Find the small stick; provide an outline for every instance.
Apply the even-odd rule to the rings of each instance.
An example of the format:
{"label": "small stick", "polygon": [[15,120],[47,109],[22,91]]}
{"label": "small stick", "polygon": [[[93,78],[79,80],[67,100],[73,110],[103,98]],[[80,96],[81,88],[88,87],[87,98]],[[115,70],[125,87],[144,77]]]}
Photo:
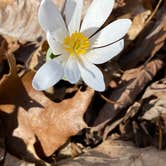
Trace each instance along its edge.
{"label": "small stick", "polygon": [[149,23],[150,21],[154,16],[159,8],[161,3],[162,3],[163,0],[159,0],[159,1],[154,10],[150,16],[145,23],[145,25]]}
{"label": "small stick", "polygon": [[107,102],[111,104],[117,104],[124,105],[119,102],[113,101],[109,99],[100,93],[99,93],[102,99],[103,99]]}

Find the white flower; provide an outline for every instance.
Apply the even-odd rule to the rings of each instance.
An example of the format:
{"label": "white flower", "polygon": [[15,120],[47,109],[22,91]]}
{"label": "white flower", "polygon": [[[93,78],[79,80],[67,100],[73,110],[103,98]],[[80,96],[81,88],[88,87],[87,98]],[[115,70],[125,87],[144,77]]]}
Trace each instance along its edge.
{"label": "white flower", "polygon": [[120,53],[124,47],[124,40],[122,39],[127,32],[132,22],[128,19],[120,19],[111,23],[101,30],[102,31],[97,32],[98,30],[104,23],[109,16],[113,8],[114,0],[93,0],[93,1],[87,11],[87,12],[81,24],[81,13],[83,5],[83,0],[67,0],[64,10],[64,20],[58,9],[51,0],[42,0],[40,5],[38,14],[39,22],[42,28],[46,33],[47,38],[50,48],[54,55],[60,55],[55,58],[47,61],[37,72],[32,82],[33,87],[38,90],[44,90],[52,86],[65,77],[71,83],[76,83],[81,79],[90,87],[98,91],[105,91],[105,85],[103,75],[97,66],[93,64],[100,64],[104,63],[108,61],[113,57]]}

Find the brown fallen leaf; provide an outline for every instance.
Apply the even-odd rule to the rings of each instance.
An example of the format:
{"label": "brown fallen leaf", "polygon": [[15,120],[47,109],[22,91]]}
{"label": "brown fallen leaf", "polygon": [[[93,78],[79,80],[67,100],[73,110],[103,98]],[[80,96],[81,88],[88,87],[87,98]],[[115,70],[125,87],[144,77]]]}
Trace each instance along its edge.
{"label": "brown fallen leaf", "polygon": [[[28,116],[26,118],[24,117],[28,114],[27,113],[22,106],[26,104],[26,100],[29,101],[30,99],[25,91],[25,88],[24,88],[20,79],[17,75],[15,59],[11,54],[7,56],[10,69],[10,70],[9,74],[4,75],[0,81],[0,117],[2,121],[3,127],[5,130],[4,135],[6,148],[13,154],[17,154],[19,158],[20,157],[25,159],[31,162],[42,163],[44,163],[39,161],[37,156],[33,147],[33,145],[35,142],[35,138],[34,133],[31,128],[29,121]],[[16,134],[16,138],[13,134],[14,129],[18,127],[18,122],[20,118],[20,116],[17,117],[18,113],[17,109],[20,109],[20,114],[25,114],[25,116],[23,117],[25,121],[22,121],[22,123],[19,127],[21,128],[19,132]],[[23,93],[23,97],[19,96]],[[19,139],[20,136],[23,139]],[[12,96],[15,94],[17,96]]]}
{"label": "brown fallen leaf", "polygon": [[150,10],[147,10],[143,11],[137,15],[133,18],[132,27],[130,28],[128,33],[129,37],[130,40],[134,40],[144,28],[145,27],[147,18],[150,16],[151,12]]}
{"label": "brown fallen leaf", "polygon": [[0,15],[0,22],[1,26],[0,29],[0,33],[10,36],[15,37],[19,39],[30,40],[34,40],[41,36],[43,36],[43,33],[38,23],[37,16],[38,7],[40,2],[39,0],[30,0],[28,1],[24,0],[20,1],[10,0],[9,2],[5,1],[1,2]]}
{"label": "brown fallen leaf", "polygon": [[38,70],[42,65],[43,63],[44,65],[45,60],[45,56],[49,46],[48,45],[47,41],[44,41],[39,48],[37,48],[30,58],[27,60],[26,65],[28,68],[29,69],[33,70],[34,71]]}
{"label": "brown fallen leaf", "polygon": [[11,71],[8,75],[4,75],[0,83],[0,104],[1,116],[3,123],[6,127],[6,136],[7,148],[14,153],[18,154],[22,157],[29,158],[28,151],[36,158],[38,158],[34,149],[34,145],[36,141],[35,137],[37,137],[46,156],[49,156],[61,146],[72,136],[77,134],[81,130],[85,127],[87,127],[83,119],[83,116],[87,109],[90,103],[94,93],[93,89],[88,89],[84,91],[78,91],[74,97],[64,100],[60,103],[56,103],[52,101],[43,94],[43,92],[37,91],[33,89],[31,84],[34,74],[33,72],[29,72],[21,79],[17,76],[16,71],[15,62],[12,56],[8,56]]}
{"label": "brown fallen leaf", "polygon": [[163,79],[154,83],[150,86],[147,89],[142,99],[144,100],[148,98],[152,98],[149,101],[144,103],[143,110],[146,110],[143,115],[142,118],[149,121],[156,121],[160,118],[162,118],[163,121],[166,126],[166,101],[166,79]]}
{"label": "brown fallen leaf", "polygon": [[148,58],[152,58],[163,46],[165,42],[166,36],[166,3],[164,0],[164,2],[160,9],[156,15],[156,21],[153,21],[148,24],[144,29],[144,30],[134,42],[128,53],[124,56],[122,55],[119,59],[118,63],[120,64],[121,68],[125,69],[129,69],[133,68],[141,63],[146,61]]}
{"label": "brown fallen leaf", "polygon": [[65,100],[60,103],[54,103],[50,101],[45,97],[39,96],[39,93],[35,93],[37,92],[33,90],[30,90],[31,86],[31,83],[30,85],[26,85],[26,84],[30,84],[28,80],[32,80],[33,76],[33,75],[30,74],[25,77],[24,76],[23,82],[25,83],[25,86],[28,90],[30,92],[30,96],[34,99],[34,96],[36,101],[41,101],[39,102],[43,107],[44,105],[45,110],[39,111],[40,108],[32,108],[28,110],[32,113],[30,115],[33,131],[34,129],[35,133],[40,141],[44,151],[45,152],[47,156],[51,155],[53,152],[66,142],[69,137],[75,135],[81,130],[87,126],[83,120],[83,116],[87,109],[89,104],[90,104],[94,91],[90,89],[89,89],[84,92],[78,91],[74,97],[70,99]]}
{"label": "brown fallen leaf", "polygon": [[86,165],[93,166],[128,166],[132,165],[141,166],[150,166],[150,165],[154,166],[158,165],[163,166],[165,166],[166,159],[165,158],[166,152],[164,151],[160,151],[160,152],[156,149],[152,147],[142,148],[143,149],[137,148],[131,143],[130,142],[116,141],[107,140],[100,145],[96,148],[92,150],[88,150],[87,152],[80,156],[73,159],[68,159],[63,161],[63,160],[58,163],[59,166],[88,166]]}
{"label": "brown fallen leaf", "polygon": [[[1,0],[0,5],[0,25],[1,25],[0,29],[0,33],[20,39],[28,41],[33,41],[41,37],[45,38],[45,36],[38,22],[37,14],[38,12],[38,8],[41,1],[42,0],[23,0],[19,1],[11,0]],[[64,4],[65,0],[53,0],[60,10],[62,9]],[[84,14],[91,1],[92,0],[87,0],[83,3],[85,4],[84,8],[83,13]]]}
{"label": "brown fallen leaf", "polygon": [[166,87],[166,80],[165,78],[161,80],[156,82],[155,82],[148,87],[143,96],[142,100],[144,101],[142,107],[141,111],[142,113],[139,118],[140,119],[143,121],[146,120],[146,123],[144,123],[144,126],[148,126],[148,124],[154,124],[155,126],[155,135],[152,137],[155,139],[154,144],[158,146],[159,149],[161,149],[165,148],[165,144],[166,144],[165,140],[166,128]]}
{"label": "brown fallen leaf", "polygon": [[[114,130],[115,128],[119,126],[120,133],[123,135],[131,134],[128,130],[127,132],[124,128],[123,130],[122,127],[125,128],[127,125],[131,120],[139,111],[141,104],[137,102],[135,102],[126,112],[124,116],[116,120],[110,124],[107,125],[105,129],[103,134],[103,138],[104,140],[108,138],[106,137],[108,137],[110,132]],[[94,127],[93,131],[95,129]]]}
{"label": "brown fallen leaf", "polygon": [[35,164],[33,163],[28,162],[21,160],[20,159],[15,157],[16,156],[13,156],[8,153],[7,152],[3,166],[35,166]]}
{"label": "brown fallen leaf", "polygon": [[[165,104],[166,96],[166,82],[165,78],[161,80],[160,80],[149,85],[145,92],[140,100],[136,102],[131,106],[130,106],[125,115],[114,122],[108,125],[107,126],[105,130],[103,138],[104,137],[105,139],[108,135],[114,128],[119,126],[121,134],[127,138],[133,140],[136,144],[138,146],[156,145],[159,149],[163,149],[165,146],[166,141],[165,143],[166,115],[166,102]],[[140,135],[143,138],[145,139],[140,139]]]}
{"label": "brown fallen leaf", "polygon": [[133,103],[136,98],[141,92],[145,87],[153,78],[164,65],[163,61],[159,59],[156,59],[150,62],[146,65],[139,68],[134,69],[124,72],[124,73],[122,77],[122,82],[120,86],[117,89],[113,90],[109,98],[110,98],[111,101],[116,101],[116,103],[114,104],[106,103],[99,113],[98,117],[95,122],[95,126],[96,125],[108,120],[108,119],[111,120],[116,116],[123,110]]}
{"label": "brown fallen leaf", "polygon": [[8,45],[6,40],[0,35],[0,66],[2,62],[5,57],[5,55],[7,52]]}
{"label": "brown fallen leaf", "polygon": [[147,20],[150,15],[152,11],[151,8],[145,8],[143,2],[143,0],[139,1],[121,0],[117,0],[118,8],[112,13],[117,17],[124,18],[128,18],[132,19],[132,25],[129,30],[128,33],[128,37],[130,41],[126,41],[125,44],[127,45],[138,36],[140,32],[144,29],[146,20]]}
{"label": "brown fallen leaf", "polygon": [[5,7],[8,7],[6,6],[11,4],[13,0],[1,0],[0,6],[0,10],[1,9]]}

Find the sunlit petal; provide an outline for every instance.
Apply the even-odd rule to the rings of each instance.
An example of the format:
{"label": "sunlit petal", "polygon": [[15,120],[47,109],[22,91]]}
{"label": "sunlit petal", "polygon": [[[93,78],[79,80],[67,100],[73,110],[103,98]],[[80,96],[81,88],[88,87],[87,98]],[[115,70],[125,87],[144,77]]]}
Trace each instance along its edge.
{"label": "sunlit petal", "polygon": [[114,0],[94,0],[88,9],[88,10],[83,20],[81,28],[81,32],[84,32],[85,35],[89,37],[90,36],[96,32],[104,23],[109,16],[113,8],[114,2]]}
{"label": "sunlit petal", "polygon": [[[68,34],[67,31],[65,24],[61,15],[61,14],[58,9],[52,1],[53,0],[42,0],[42,1],[39,8],[38,17],[39,22],[44,31],[56,34],[56,37],[64,37]],[[62,40],[62,38],[61,39],[58,40]]]}
{"label": "sunlit petal", "polygon": [[88,62],[86,59],[82,58],[80,59],[79,68],[81,73],[81,77],[86,84],[90,87],[96,90],[97,91],[104,91],[105,89],[105,85],[103,75],[101,71],[94,65],[93,64]]}
{"label": "sunlit petal", "polygon": [[56,40],[55,36],[51,35],[50,32],[47,32],[46,34],[47,40],[52,52],[54,55],[58,55],[63,53],[63,45],[59,42]]}
{"label": "sunlit petal", "polygon": [[120,19],[118,20],[113,22],[107,26],[102,30],[95,35],[90,39],[91,43],[93,43],[93,46],[91,47],[99,47],[107,45],[117,41],[125,36],[129,29],[131,25],[131,21],[128,19]]}
{"label": "sunlit petal", "polygon": [[70,34],[71,34],[77,31],[78,33],[79,31],[81,19],[81,15],[83,3],[83,0],[67,0],[66,3],[64,12],[66,23],[67,23]]}
{"label": "sunlit petal", "polygon": [[58,63],[57,63],[56,59],[52,60],[51,60],[44,64],[37,72],[34,77],[32,83],[32,87],[33,85],[34,89],[39,90],[45,90],[51,87],[59,81],[63,76],[63,67]]}
{"label": "sunlit petal", "polygon": [[101,64],[106,62],[110,60],[112,58],[117,55],[123,50],[124,46],[124,41],[123,39],[111,45],[105,47],[94,49],[90,51],[85,55],[84,56],[83,54],[84,58],[88,59],[91,63],[97,64]]}
{"label": "sunlit petal", "polygon": [[70,56],[67,61],[65,65],[64,66],[64,74],[67,79],[70,83],[75,83],[79,81],[80,77],[80,72],[78,67],[78,63],[77,62],[76,57],[72,56]]}

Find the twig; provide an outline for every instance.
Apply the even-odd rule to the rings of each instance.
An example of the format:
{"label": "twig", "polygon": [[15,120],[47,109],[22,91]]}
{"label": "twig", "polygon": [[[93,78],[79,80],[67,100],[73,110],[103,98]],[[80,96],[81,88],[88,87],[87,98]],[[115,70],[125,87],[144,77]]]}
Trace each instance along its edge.
{"label": "twig", "polygon": [[113,101],[104,96],[103,94],[99,93],[101,98],[105,100],[107,102],[111,104],[118,104],[123,105],[119,102]]}
{"label": "twig", "polygon": [[154,10],[150,16],[145,23],[145,25],[149,23],[152,18],[153,18],[160,6],[163,0],[159,0],[159,1]]}

